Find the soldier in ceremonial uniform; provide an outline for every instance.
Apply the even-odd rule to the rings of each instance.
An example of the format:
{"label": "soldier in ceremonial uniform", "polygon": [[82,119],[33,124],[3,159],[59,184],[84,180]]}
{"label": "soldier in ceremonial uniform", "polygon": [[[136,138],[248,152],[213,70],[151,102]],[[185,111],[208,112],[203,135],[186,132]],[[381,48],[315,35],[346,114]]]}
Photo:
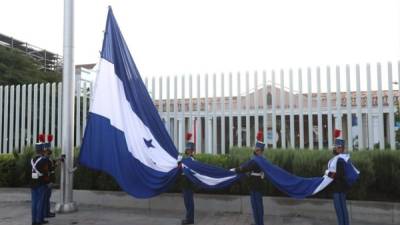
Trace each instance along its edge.
{"label": "soldier in ceremonial uniform", "polygon": [[52,152],[50,143],[53,139],[53,136],[49,134],[48,136],[47,134],[47,143],[44,143],[44,155],[48,160],[49,179],[49,183],[47,185],[45,193],[45,197],[43,211],[43,216],[48,218],[53,217],[55,217],[55,213],[51,212],[50,208],[51,208],[50,200],[52,192],[52,189],[55,183],[55,171],[58,160],[55,160],[51,159]]}
{"label": "soldier in ceremonial uniform", "polygon": [[43,135],[39,135],[40,142],[35,145],[36,150],[36,154],[30,163],[32,171],[31,180],[31,186],[32,208],[32,225],[39,225],[48,223],[48,221],[44,220],[43,214],[44,208],[45,192],[47,188],[47,183],[49,182],[48,169],[48,159],[44,155],[44,146]]}
{"label": "soldier in ceremonial uniform", "polygon": [[[255,225],[264,225],[264,210],[263,206],[262,193],[264,174],[257,164],[254,160],[250,160],[237,168],[230,169],[238,173],[246,173],[249,177],[250,197],[253,214]],[[263,139],[263,135],[261,131],[257,135],[257,139],[255,147],[254,152],[253,151],[254,156],[263,156],[264,149],[265,145],[262,141]]]}
{"label": "soldier in ceremonial uniform", "polygon": [[326,175],[333,179],[329,187],[333,192],[334,205],[337,217],[338,223],[340,225],[349,225],[349,220],[347,207],[346,202],[346,191],[349,189],[350,185],[346,179],[346,166],[352,166],[351,163],[347,164],[346,159],[349,160],[349,154],[344,154],[345,140],[338,138],[335,141],[335,148],[333,151],[334,157],[329,161],[328,166],[328,170],[326,171]]}
{"label": "soldier in ceremonial uniform", "polygon": [[[185,177],[183,173],[182,174],[181,178],[182,182],[181,184],[182,186],[182,190],[186,212],[185,219],[183,219],[181,224],[183,225],[190,224],[194,224],[194,200],[193,195],[194,189],[194,185],[189,179]],[[185,152],[183,156],[183,158],[190,158],[194,161],[195,145],[192,141],[190,141],[192,134],[187,132],[186,137],[187,142],[185,148]]]}

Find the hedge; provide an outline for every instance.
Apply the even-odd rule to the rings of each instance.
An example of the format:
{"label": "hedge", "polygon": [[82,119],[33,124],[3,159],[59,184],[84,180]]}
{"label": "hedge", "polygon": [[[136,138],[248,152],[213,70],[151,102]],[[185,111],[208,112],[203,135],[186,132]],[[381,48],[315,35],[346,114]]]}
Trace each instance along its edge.
{"label": "hedge", "polygon": [[[361,172],[360,178],[347,195],[349,199],[360,200],[394,201],[400,202],[400,151],[381,150],[374,150],[372,151],[360,151],[351,153],[352,161]],[[265,150],[265,157],[275,164],[296,175],[306,177],[310,177],[321,176],[325,170],[328,162],[332,155],[329,151],[325,150],[321,151],[315,150]],[[20,154],[6,154],[0,155],[0,187],[25,187],[29,186],[30,173],[30,159],[33,154],[32,148],[27,148]],[[105,173],[91,170],[80,165],[74,174],[74,189],[80,189],[103,190],[121,190],[113,178]],[[196,160],[226,168],[232,168],[249,159],[252,153],[251,149],[241,148],[232,148],[229,155],[220,155],[196,154]],[[237,194],[241,195],[248,194],[248,188],[246,178],[223,190],[209,191],[200,189],[196,192],[207,193],[232,194]],[[272,196],[285,196],[280,191],[275,188],[268,181],[264,183],[265,195]],[[317,198],[330,198],[330,191],[324,191],[315,196]],[[179,180],[170,188],[170,192],[180,192]],[[55,150],[55,158],[59,155],[60,149]]]}

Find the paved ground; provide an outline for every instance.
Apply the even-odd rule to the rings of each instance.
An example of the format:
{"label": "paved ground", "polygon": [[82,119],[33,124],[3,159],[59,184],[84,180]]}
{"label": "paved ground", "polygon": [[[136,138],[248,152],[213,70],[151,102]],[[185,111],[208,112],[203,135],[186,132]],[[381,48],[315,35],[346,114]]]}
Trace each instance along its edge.
{"label": "paved ground", "polygon": [[[180,220],[181,214],[176,212],[158,211],[150,211],[126,209],[106,208],[87,206],[79,206],[79,211],[71,214],[59,214],[54,218],[49,219],[51,225],[139,225],[176,225],[180,224]],[[31,224],[30,217],[30,203],[0,203],[0,225],[27,225]],[[244,225],[251,224],[252,220],[251,215],[247,215],[232,213],[224,213],[222,214],[196,214],[197,221],[196,222],[197,225]],[[324,221],[307,218],[295,217],[279,217],[265,216],[265,225],[334,225],[336,221]],[[353,225],[361,225],[360,223],[353,223]],[[363,222],[362,225],[368,225]]]}

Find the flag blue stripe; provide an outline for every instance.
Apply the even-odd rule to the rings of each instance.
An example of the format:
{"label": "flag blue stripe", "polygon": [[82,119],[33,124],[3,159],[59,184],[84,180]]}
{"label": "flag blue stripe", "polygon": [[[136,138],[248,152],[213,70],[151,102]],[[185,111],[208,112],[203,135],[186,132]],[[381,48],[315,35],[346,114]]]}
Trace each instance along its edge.
{"label": "flag blue stripe", "polygon": [[83,151],[80,152],[79,161],[83,165],[93,169],[104,171],[114,177],[122,189],[133,196],[139,198],[147,198],[152,197],[166,191],[170,185],[174,183],[179,171],[177,168],[172,170],[168,173],[159,172],[144,165],[134,158],[128,149],[123,132],[115,128],[110,124],[110,120],[106,118],[93,113],[89,113],[89,117],[82,146]]}
{"label": "flag blue stripe", "polygon": [[323,177],[319,177],[307,178],[299,177],[289,173],[281,168],[273,164],[266,159],[258,156],[252,158],[259,166],[263,171],[266,177],[276,188],[292,197],[297,198],[304,198],[312,195],[313,193],[321,183],[323,181]]}

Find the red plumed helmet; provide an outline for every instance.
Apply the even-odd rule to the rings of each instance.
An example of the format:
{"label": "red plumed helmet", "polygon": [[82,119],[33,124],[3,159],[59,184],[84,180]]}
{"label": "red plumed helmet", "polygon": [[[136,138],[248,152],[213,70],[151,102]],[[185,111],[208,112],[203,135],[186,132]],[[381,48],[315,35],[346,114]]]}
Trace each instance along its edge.
{"label": "red plumed helmet", "polygon": [[258,131],[256,138],[258,140],[256,141],[263,142],[263,137],[264,139],[263,132],[262,131]]}
{"label": "red plumed helmet", "polygon": [[186,141],[189,141],[191,139],[192,135],[193,134],[189,132],[187,133],[186,134],[186,138],[185,136]]}
{"label": "red plumed helmet", "polygon": [[47,136],[47,141],[50,142],[53,140],[53,135],[49,134]]}
{"label": "red plumed helmet", "polygon": [[45,142],[45,134],[39,134],[38,137],[38,141],[41,142]]}
{"label": "red plumed helmet", "polygon": [[337,129],[335,129],[334,132],[333,136],[334,134],[334,138],[337,138],[341,136],[341,131]]}

